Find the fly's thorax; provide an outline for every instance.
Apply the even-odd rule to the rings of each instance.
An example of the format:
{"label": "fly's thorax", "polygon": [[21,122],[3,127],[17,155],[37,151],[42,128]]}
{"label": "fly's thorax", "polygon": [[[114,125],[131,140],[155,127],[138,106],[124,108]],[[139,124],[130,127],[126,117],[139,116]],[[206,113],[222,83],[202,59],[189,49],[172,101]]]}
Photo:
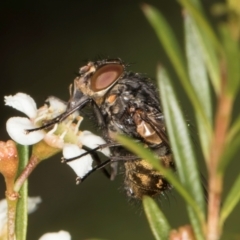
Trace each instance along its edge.
{"label": "fly's thorax", "polygon": [[159,125],[155,124],[157,128],[162,129],[160,130],[165,131],[165,125],[163,121],[162,114],[155,106],[159,106],[159,102],[156,96],[157,92],[151,91],[154,95],[150,96],[146,95],[146,93],[148,86],[148,81],[139,82],[136,78],[136,74],[126,73],[126,75],[113,86],[107,93],[104,98],[104,100],[100,106],[101,112],[103,112],[105,116],[110,138],[115,138],[117,133],[122,133],[141,140],[148,144],[152,144],[159,145],[164,141],[162,139],[151,124],[144,118],[147,118],[154,122],[157,117],[158,119],[158,124]]}
{"label": "fly's thorax", "polygon": [[114,139],[115,139],[116,135],[120,133],[125,133],[125,135],[128,130],[128,129],[133,123],[131,118],[127,110],[128,108],[129,97],[129,93],[126,90],[126,86],[123,85],[121,79],[120,82],[116,83],[107,93],[104,97],[104,101],[99,105],[100,109],[104,116],[105,122],[106,125],[109,133],[109,138]]}
{"label": "fly's thorax", "polygon": [[[153,197],[162,193],[172,188],[171,186],[160,172],[156,171],[149,163],[144,160],[136,160],[134,161],[127,161],[124,163],[125,167],[125,188],[129,196],[137,199],[141,199],[145,195],[151,196]],[[169,168],[174,168],[174,162],[173,164],[172,154],[159,157],[161,163],[164,167]]]}

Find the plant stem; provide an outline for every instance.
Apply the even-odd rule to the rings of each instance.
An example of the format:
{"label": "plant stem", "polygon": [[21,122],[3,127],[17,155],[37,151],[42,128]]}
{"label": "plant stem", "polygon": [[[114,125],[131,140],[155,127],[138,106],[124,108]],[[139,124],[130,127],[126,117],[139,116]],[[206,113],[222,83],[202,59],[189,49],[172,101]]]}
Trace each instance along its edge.
{"label": "plant stem", "polygon": [[7,193],[6,192],[7,206],[8,206],[7,227],[8,231],[7,232],[8,234],[7,239],[10,240],[15,240],[15,224],[16,212],[16,208],[18,200],[18,194],[14,193],[9,194]]}
{"label": "plant stem", "polygon": [[218,166],[220,158],[224,150],[226,141],[226,136],[230,120],[231,113],[232,109],[232,98],[226,95],[228,94],[222,92],[218,100],[218,107],[216,115],[215,124],[215,129],[210,153],[210,157],[208,161],[209,186],[209,193],[208,216],[207,240],[218,240],[221,234],[221,230],[219,224],[219,217],[221,201],[222,189],[222,176],[217,171]]}
{"label": "plant stem", "polygon": [[32,155],[27,165],[24,169],[20,176],[17,179],[14,186],[14,190],[15,192],[19,192],[20,189],[25,181],[29,176],[31,173],[35,168],[39,162],[39,159],[36,157]]}

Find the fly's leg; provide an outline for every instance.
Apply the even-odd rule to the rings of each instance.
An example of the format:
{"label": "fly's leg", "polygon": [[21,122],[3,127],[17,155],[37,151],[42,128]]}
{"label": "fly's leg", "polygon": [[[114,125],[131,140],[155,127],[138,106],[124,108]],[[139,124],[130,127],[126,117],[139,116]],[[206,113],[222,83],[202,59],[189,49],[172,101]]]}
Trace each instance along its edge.
{"label": "fly's leg", "polygon": [[[86,152],[80,155],[70,158],[62,158],[62,162],[70,162],[80,158],[89,154],[91,154],[97,151],[108,147],[112,147],[121,146],[121,144],[117,143],[108,143],[100,145],[98,147],[91,149],[88,148]],[[86,150],[86,147],[83,148]]]}
{"label": "fly's leg", "polygon": [[[102,170],[105,176],[113,181],[115,177],[117,172],[117,164],[119,161],[123,161],[136,160],[141,159],[138,157],[133,155],[131,156],[114,156],[102,162],[99,156],[96,151],[108,147],[112,147],[121,146],[121,144],[117,143],[105,143],[107,144],[100,145],[97,147],[93,149],[89,149],[84,153],[78,156],[71,158],[65,159],[67,158],[62,158],[62,162],[66,162],[65,163],[73,161],[78,159],[89,154],[91,155],[93,159],[93,160],[98,164],[91,169],[83,178],[77,177],[76,182],[78,184],[82,182],[89,176],[93,173],[98,170]],[[110,174],[108,171],[105,167],[110,164],[111,164],[112,171]],[[86,150],[85,146],[84,149]]]}
{"label": "fly's leg", "polygon": [[[92,170],[91,170],[83,177],[82,178],[78,177],[76,179],[76,184],[82,183],[85,179],[97,170],[101,169],[105,169],[107,171],[105,168],[111,161],[110,159],[109,159],[105,161],[100,164],[99,164],[92,168]],[[110,179],[111,174],[110,174],[107,172],[109,176],[108,178]]]}
{"label": "fly's leg", "polygon": [[[109,147],[119,146],[121,144],[117,143],[107,143],[105,144],[99,145],[99,146],[93,149],[90,149],[83,146],[83,149],[87,151],[86,152],[80,155],[76,156],[75,157],[66,159],[67,158],[62,158],[62,162],[67,163],[78,159],[89,154],[90,154],[92,158],[97,164],[90,172],[85,175],[84,179],[89,175],[96,170],[100,169],[102,170],[104,175],[109,179],[113,180],[115,178],[116,174],[117,168],[113,166],[111,166],[112,170],[111,173],[104,167],[104,163],[106,162],[106,165],[109,165],[108,160],[102,163],[102,162],[98,154],[97,155],[97,150],[100,150]],[[80,182],[80,178],[78,176],[77,180],[77,184],[81,182],[83,181],[82,179]],[[103,166],[101,165],[103,164]],[[96,168],[98,169],[95,169]]]}
{"label": "fly's leg", "polygon": [[97,165],[90,170],[85,176],[81,178],[79,177],[77,177],[76,182],[77,184],[81,183],[93,173],[98,170],[103,169],[108,165],[112,163],[113,163],[121,161],[130,161],[139,160],[140,158],[136,156],[118,156],[120,157],[116,157],[110,158],[98,165]]}
{"label": "fly's leg", "polygon": [[[99,156],[96,152],[91,152],[90,154],[95,162],[96,162],[97,166],[100,166],[102,164],[101,160]],[[109,173],[109,172],[104,166],[100,168],[105,176],[109,179],[111,178],[111,173]],[[86,176],[85,174],[84,179]]]}
{"label": "fly's leg", "polygon": [[91,104],[93,101],[92,99],[87,97],[88,96],[83,96],[81,99],[76,102],[73,103],[69,102],[70,109],[69,107],[65,112],[54,118],[50,120],[49,120],[44,124],[40,127],[31,129],[27,129],[25,130],[26,134],[28,134],[32,132],[41,130],[46,129],[53,126],[54,125],[63,121],[67,118],[72,114],[78,110],[80,110],[89,103]]}

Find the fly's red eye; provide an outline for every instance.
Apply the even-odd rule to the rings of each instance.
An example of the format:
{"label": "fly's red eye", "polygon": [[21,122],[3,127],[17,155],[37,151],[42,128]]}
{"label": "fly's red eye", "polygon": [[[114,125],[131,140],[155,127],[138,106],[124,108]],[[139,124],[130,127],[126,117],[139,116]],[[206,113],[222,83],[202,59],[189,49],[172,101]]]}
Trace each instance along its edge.
{"label": "fly's red eye", "polygon": [[122,65],[114,64],[109,64],[102,67],[98,70],[95,73],[92,77],[91,80],[91,89],[95,92],[102,90],[108,87],[118,79],[122,74],[124,70],[123,66]]}

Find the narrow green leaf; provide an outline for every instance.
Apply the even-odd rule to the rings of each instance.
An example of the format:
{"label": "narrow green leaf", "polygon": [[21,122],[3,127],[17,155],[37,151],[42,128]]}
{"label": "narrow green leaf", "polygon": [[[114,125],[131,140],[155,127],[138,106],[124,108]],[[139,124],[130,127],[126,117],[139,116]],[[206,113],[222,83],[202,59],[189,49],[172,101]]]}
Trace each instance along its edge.
{"label": "narrow green leaf", "polygon": [[209,24],[206,19],[206,17],[203,13],[202,8],[200,5],[199,0],[197,4],[195,2],[194,4],[192,0],[178,0],[181,5],[190,13],[195,20],[199,26],[211,40],[212,44],[213,44],[214,48],[219,50],[221,49],[221,45],[218,39],[213,30]]}
{"label": "narrow green leaf", "polygon": [[170,229],[171,229],[169,224],[167,220],[164,215],[155,202],[152,198],[145,196],[143,199],[143,204],[144,210],[146,215],[151,229],[156,240],[163,240],[168,239]]}
{"label": "narrow green leaf", "polygon": [[189,217],[191,221],[192,228],[194,229],[194,232],[196,239],[201,239],[201,240],[205,239],[203,235],[202,228],[202,226],[200,226],[199,220],[200,219],[196,218],[196,214],[195,213],[191,207],[192,206],[187,205],[187,209]]}
{"label": "narrow green leaf", "polygon": [[204,112],[199,100],[195,97],[195,93],[193,88],[190,83],[187,71],[186,62],[180,47],[172,30],[167,22],[161,13],[155,8],[151,6],[145,4],[142,8],[145,15],[150,23],[154,29],[158,37],[169,57],[172,63],[182,85],[185,90],[187,95],[189,98],[191,103],[196,111],[202,118],[204,122],[206,129],[208,129],[208,135],[211,131],[211,127]]}
{"label": "narrow green leaf", "polygon": [[[189,134],[186,120],[184,118],[177,100],[176,96],[166,72],[164,68],[158,68],[158,79],[164,113],[166,121],[167,130],[170,141],[171,147],[173,151],[174,157],[177,167],[178,172],[182,183],[195,201],[203,213],[205,212],[205,203],[201,184],[196,162],[197,162]],[[197,215],[190,214],[190,218],[192,222],[196,222],[196,219],[198,219],[199,223],[193,225],[194,229],[197,239],[204,239],[203,234],[201,227],[203,224],[202,219],[199,219]]]}
{"label": "narrow green leaf", "polygon": [[227,146],[226,144],[225,150],[222,155],[220,161],[218,168],[218,172],[223,175],[228,165],[233,158],[239,150],[240,148],[240,136],[237,136],[230,142],[227,141]]}
{"label": "narrow green leaf", "polygon": [[159,10],[149,5],[145,4],[144,4],[142,8],[145,15],[150,23],[154,29],[157,35],[168,55],[174,66],[177,73],[182,81],[184,85],[189,86],[188,81],[187,73],[186,68],[186,62],[183,54],[175,36],[174,33],[166,20]]}
{"label": "narrow green leaf", "polygon": [[228,142],[233,141],[231,140],[235,138],[235,136],[239,135],[240,131],[240,115],[234,122],[229,130],[227,137],[227,140]]}
{"label": "narrow green leaf", "polygon": [[240,81],[240,67],[239,69],[240,63],[240,53],[238,41],[233,39],[232,35],[227,25],[222,24],[220,28],[223,41],[224,53],[225,53],[226,61],[225,61],[227,73],[226,79],[227,87],[227,91],[230,96],[235,97],[236,93],[239,91]]}
{"label": "narrow green leaf", "polygon": [[204,214],[194,200],[185,187],[181,184],[179,180],[176,176],[171,170],[167,169],[161,165],[158,158],[141,144],[135,142],[131,139],[128,137],[119,135],[118,137],[117,135],[117,140],[125,147],[134,153],[141,158],[145,160],[150,163],[153,167],[164,175],[164,176],[169,182],[179,193],[185,200],[194,210],[195,213],[201,221],[204,221]]}
{"label": "narrow green leaf", "polygon": [[234,155],[239,151],[240,145],[240,117],[237,118],[237,119],[231,127],[228,133],[226,141],[226,145],[225,150],[222,156],[221,157],[218,169],[218,172],[222,174],[224,173],[228,165],[233,158]]}
{"label": "narrow green leaf", "polygon": [[[209,79],[208,81],[207,73],[203,58],[202,51],[200,47],[199,41],[197,33],[196,26],[193,19],[186,12],[184,20],[185,28],[186,51],[188,67],[189,77],[190,77],[190,81],[195,91],[196,97],[198,98],[211,126],[212,124],[212,108],[210,88]],[[210,137],[212,137],[205,133],[209,132],[205,129],[204,120],[203,121],[202,116],[197,113],[196,112],[196,117],[201,146],[206,160],[209,152]]]}
{"label": "narrow green leaf", "polygon": [[199,99],[209,121],[212,122],[212,110],[211,97],[209,80],[208,80],[206,68],[203,58],[202,50],[199,45],[199,39],[197,33],[196,25],[194,21],[190,15],[186,13],[184,18],[185,30],[186,53],[187,57],[188,69],[190,81],[194,89],[196,94]]}
{"label": "narrow green leaf", "polygon": [[211,27],[207,21],[205,16],[204,15],[201,7],[199,7],[199,4],[193,4],[192,1],[188,0],[178,0],[180,3],[187,11],[193,18],[196,23],[197,28],[200,41],[200,45],[202,49],[203,55],[206,62],[206,66],[208,69],[211,81],[215,91],[218,95],[220,92],[220,78],[219,63],[218,58],[219,60],[219,55],[222,54],[222,47],[215,34]]}
{"label": "narrow green leaf", "polygon": [[236,180],[227,196],[226,200],[224,201],[222,209],[220,215],[220,225],[222,226],[224,223],[226,219],[233,210],[238,203],[239,203],[240,199],[240,190],[239,192],[240,186],[240,175],[239,175]]}
{"label": "narrow green leaf", "polygon": [[[26,240],[27,232],[28,212],[28,208],[27,204],[28,202],[28,183],[26,180],[19,193],[20,197],[18,201],[16,215],[16,239],[19,240]],[[17,148],[18,148],[19,160],[18,175],[21,173],[26,166],[28,162],[29,158],[29,146],[18,145]]]}
{"label": "narrow green leaf", "polygon": [[199,173],[197,169],[196,158],[188,130],[187,122],[184,117],[173,89],[170,81],[164,68],[158,68],[158,80],[161,96],[161,100],[163,105],[164,113],[166,121],[167,129],[170,141],[174,154],[174,158],[176,162],[178,171],[183,184],[188,187],[192,195],[196,201],[199,205],[202,211],[204,211],[205,205],[202,193],[202,186],[201,188]]}

